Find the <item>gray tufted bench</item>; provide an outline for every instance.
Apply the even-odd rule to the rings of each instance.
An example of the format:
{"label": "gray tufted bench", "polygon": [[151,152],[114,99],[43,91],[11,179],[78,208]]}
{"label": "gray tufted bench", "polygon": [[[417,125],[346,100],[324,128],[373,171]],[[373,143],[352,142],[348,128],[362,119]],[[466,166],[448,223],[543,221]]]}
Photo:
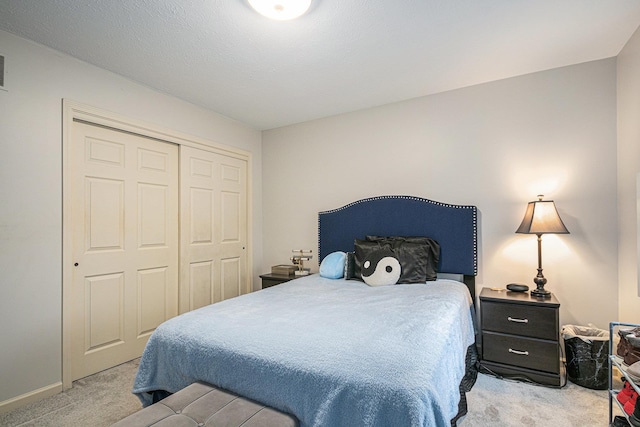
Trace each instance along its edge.
{"label": "gray tufted bench", "polygon": [[194,427],[198,426],[215,427],[295,427],[299,424],[294,417],[263,405],[204,383],[196,382],[174,394],[127,417],[112,426],[121,427]]}

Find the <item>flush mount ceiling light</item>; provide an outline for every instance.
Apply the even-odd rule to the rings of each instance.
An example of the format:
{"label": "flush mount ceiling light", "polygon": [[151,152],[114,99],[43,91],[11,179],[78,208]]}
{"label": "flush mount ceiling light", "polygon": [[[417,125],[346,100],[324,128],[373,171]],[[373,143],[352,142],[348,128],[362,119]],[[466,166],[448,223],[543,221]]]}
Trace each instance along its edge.
{"label": "flush mount ceiling light", "polygon": [[276,20],[289,20],[294,19],[304,14],[309,8],[312,0],[248,0],[249,4],[260,14],[268,18]]}

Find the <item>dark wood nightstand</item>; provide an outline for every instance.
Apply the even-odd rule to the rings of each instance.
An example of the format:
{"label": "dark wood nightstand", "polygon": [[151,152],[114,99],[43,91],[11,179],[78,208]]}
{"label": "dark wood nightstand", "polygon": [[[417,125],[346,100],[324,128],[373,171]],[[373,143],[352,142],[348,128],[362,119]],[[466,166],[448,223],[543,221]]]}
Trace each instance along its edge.
{"label": "dark wood nightstand", "polygon": [[301,277],[305,276],[301,276],[289,275],[290,276],[271,274],[273,273],[269,273],[258,276],[262,279],[262,289],[277,285]]}
{"label": "dark wood nightstand", "polygon": [[533,297],[527,292],[513,292],[505,289],[497,290],[483,287],[480,297],[480,308],[482,340],[481,365],[480,371],[510,378],[526,380],[542,384],[560,387],[564,384],[565,372],[560,356],[559,311],[560,304],[553,294],[548,298],[544,299]]}

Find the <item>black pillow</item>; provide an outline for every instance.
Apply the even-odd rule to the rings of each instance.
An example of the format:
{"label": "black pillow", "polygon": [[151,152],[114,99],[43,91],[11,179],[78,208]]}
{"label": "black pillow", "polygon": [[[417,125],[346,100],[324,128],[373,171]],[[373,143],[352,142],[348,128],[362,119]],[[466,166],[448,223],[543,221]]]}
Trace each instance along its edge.
{"label": "black pillow", "polygon": [[401,274],[397,284],[420,283],[424,283],[428,280],[435,280],[435,273],[432,274],[433,278],[428,275],[428,267],[430,256],[429,248],[426,244],[404,241],[382,240],[378,241],[362,240],[356,239],[354,245],[354,278],[362,281],[362,274],[363,264],[366,258],[370,256],[373,252],[380,250],[387,250],[392,252],[395,258],[399,261],[401,268]]}
{"label": "black pillow", "polygon": [[345,279],[348,280],[356,278],[355,271],[355,256],[354,252],[347,252],[346,254],[345,267]]}
{"label": "black pillow", "polygon": [[353,267],[353,274],[350,278],[363,281],[361,273],[363,264],[366,258],[372,253],[378,250],[382,249],[382,247],[378,242],[355,239],[354,244]]}
{"label": "black pillow", "polygon": [[[437,276],[440,254],[440,246],[437,241],[428,237],[416,236],[411,236],[407,237],[401,236],[366,236],[366,240],[372,242],[376,242],[384,246],[388,246],[397,253],[403,268],[411,267],[411,260],[414,260],[417,272],[411,275],[410,282],[398,282],[401,283],[418,283],[412,280],[418,280],[422,278],[416,275],[422,273],[422,263],[426,261],[425,272],[425,279],[420,282],[437,280]],[[396,250],[400,250],[403,254],[398,253]]]}

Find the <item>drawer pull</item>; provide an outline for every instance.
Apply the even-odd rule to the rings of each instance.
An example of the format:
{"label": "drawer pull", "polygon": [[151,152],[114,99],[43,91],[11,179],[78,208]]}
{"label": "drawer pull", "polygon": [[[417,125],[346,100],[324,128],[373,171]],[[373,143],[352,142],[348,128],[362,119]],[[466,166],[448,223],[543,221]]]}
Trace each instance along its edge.
{"label": "drawer pull", "polygon": [[508,319],[508,321],[512,322],[521,323],[528,323],[528,319],[523,319],[513,318],[509,316]]}
{"label": "drawer pull", "polygon": [[513,353],[519,355],[523,355],[528,356],[529,354],[529,352],[528,351],[524,351],[516,350],[510,348],[507,350],[511,353]]}

